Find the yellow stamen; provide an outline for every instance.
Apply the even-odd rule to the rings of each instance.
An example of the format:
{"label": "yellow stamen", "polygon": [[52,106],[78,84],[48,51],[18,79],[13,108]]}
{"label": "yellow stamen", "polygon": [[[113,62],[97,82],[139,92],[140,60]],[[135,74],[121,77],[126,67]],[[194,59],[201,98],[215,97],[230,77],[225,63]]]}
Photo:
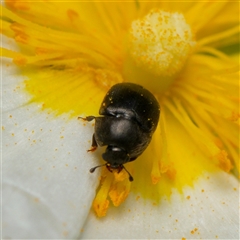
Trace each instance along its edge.
{"label": "yellow stamen", "polygon": [[216,164],[223,167],[228,173],[232,167],[230,160],[228,159],[226,154],[223,154],[223,152],[219,150],[219,149],[214,142],[205,135],[203,131],[202,131],[196,126],[193,123],[190,119],[185,110],[178,100],[174,99],[173,99],[176,106],[179,111],[179,112],[174,109],[173,105],[168,102],[167,107],[171,110],[173,114],[175,114],[178,119],[186,129],[189,133],[191,137],[195,140],[199,147],[207,157],[211,157],[213,160],[217,160]]}
{"label": "yellow stamen", "polygon": [[8,0],[6,1],[5,1],[7,5],[11,8],[15,8],[19,10],[29,10],[30,8],[30,4],[29,6],[28,2],[24,2],[15,0]]}
{"label": "yellow stamen", "polygon": [[214,48],[210,47],[201,47],[200,50],[201,48],[201,53],[204,53],[218,57],[220,59],[224,59],[222,60],[227,61],[232,62],[232,61],[229,57],[229,56],[218,50]]}
{"label": "yellow stamen", "polygon": [[[212,2],[210,1],[202,1],[197,4],[194,4],[190,10],[186,12],[186,18],[191,20],[191,25],[194,26],[195,29],[198,30],[209,24],[209,22],[213,21],[213,20],[217,13],[226,7],[227,3],[226,1],[218,2],[218,4],[212,4]],[[200,16],[203,11],[205,15],[201,16]]]}
{"label": "yellow stamen", "polygon": [[229,172],[233,167],[233,165],[232,165],[230,160],[228,158],[228,153],[227,155],[226,151],[221,151],[215,156],[214,156],[218,161],[218,166],[223,170],[226,172]]}
{"label": "yellow stamen", "polygon": [[161,177],[161,170],[160,172],[161,165],[160,167],[162,156],[162,138],[161,134],[160,125],[158,125],[158,126],[155,133],[153,137],[157,139],[155,140],[151,146],[152,154],[153,154],[153,158],[152,160],[153,164],[151,174],[152,182],[153,184],[157,184],[159,181]]}
{"label": "yellow stamen", "polygon": [[[115,55],[111,57],[112,53],[116,52],[105,43],[101,44],[101,48],[99,48],[99,40],[86,36],[69,32],[63,32],[51,29],[46,28],[21,18],[5,8],[3,8],[3,16],[12,20],[14,23],[10,23],[10,27],[13,33],[8,33],[8,35],[14,35],[16,41],[21,42],[24,46],[28,48],[29,52],[37,52],[39,53],[38,49],[42,49],[41,53],[50,53],[50,54],[44,54],[44,60],[53,60],[54,65],[56,67],[58,58],[65,59],[74,59],[83,61],[87,64],[90,63],[95,66],[102,67],[106,67],[107,66],[114,69],[118,65],[119,57]],[[46,61],[40,61],[41,65],[47,66]],[[51,52],[52,53],[57,54],[52,56],[51,57]],[[37,64],[40,59],[36,59]],[[35,63],[32,60],[31,63]]]}
{"label": "yellow stamen", "polygon": [[223,31],[221,31],[221,32],[204,38],[198,42],[199,47],[200,45],[202,46],[213,43],[214,42],[216,42],[222,39],[225,39],[229,37],[234,35],[238,35],[239,33],[239,26],[235,26],[237,27],[234,27],[230,29]]}
{"label": "yellow stamen", "polygon": [[106,178],[102,180],[101,186],[93,202],[93,208],[96,213],[98,217],[102,217],[105,216],[109,205],[108,195],[110,188],[112,184],[113,179],[113,175],[111,174],[107,174]]}
{"label": "yellow stamen", "polygon": [[[131,182],[129,181],[129,177],[125,170],[124,169],[120,172],[117,171],[119,170],[113,170],[113,172],[109,172],[105,167],[102,172],[102,175],[101,186],[93,203],[93,207],[97,216],[101,217],[105,216],[109,205],[109,201],[108,198],[109,196],[114,206],[118,206],[123,202],[124,202],[128,195],[130,191],[131,186]],[[132,172],[131,168],[131,164],[128,164],[128,169],[131,173]]]}
{"label": "yellow stamen", "polygon": [[151,173],[152,183],[155,184],[156,184],[160,181],[161,175],[159,167],[159,160],[158,162],[156,158],[154,158],[153,161],[153,167]]}
{"label": "yellow stamen", "polygon": [[115,179],[116,182],[121,182],[125,180],[126,179],[128,179],[128,175],[126,171],[123,169],[119,172],[119,170],[113,171],[113,172]]}
{"label": "yellow stamen", "polygon": [[109,192],[109,197],[110,197],[112,202],[114,206],[118,206],[123,202],[124,202],[128,195],[130,191],[131,186],[131,182],[129,180],[128,175],[124,172],[123,171],[125,170],[122,170],[121,174],[126,176],[122,177],[124,176],[121,177],[121,182],[119,178],[115,176],[115,180],[112,186],[110,191]]}

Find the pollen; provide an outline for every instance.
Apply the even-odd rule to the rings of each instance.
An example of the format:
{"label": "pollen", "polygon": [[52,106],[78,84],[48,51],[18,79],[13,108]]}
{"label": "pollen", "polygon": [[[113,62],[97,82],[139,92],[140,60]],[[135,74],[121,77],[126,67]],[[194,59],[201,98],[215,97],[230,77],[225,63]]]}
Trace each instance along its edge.
{"label": "pollen", "polygon": [[123,202],[124,202],[127,197],[128,196],[130,191],[131,185],[130,180],[129,182],[128,178],[125,178],[124,182],[117,182],[115,181],[110,190],[109,195],[114,206],[118,206]]}
{"label": "pollen", "polygon": [[17,56],[13,59],[13,61],[14,63],[19,66],[25,66],[27,63],[27,59],[23,56],[19,55]]}
{"label": "pollen", "polygon": [[108,194],[111,186],[112,182],[113,175],[109,174],[107,174],[106,178],[103,180],[102,181],[100,188],[93,202],[93,208],[95,212],[98,217],[102,217],[106,215],[107,210],[109,206]]}
{"label": "pollen", "polygon": [[191,30],[189,25],[187,24],[183,15],[179,13],[171,13],[158,10],[153,10],[142,19],[137,20],[132,23],[130,33],[130,53],[135,63],[140,66],[144,66],[148,71],[160,76],[171,76],[180,70],[195,44]]}
{"label": "pollen", "polygon": [[174,180],[176,175],[176,171],[173,164],[170,159],[166,151],[167,147],[165,144],[166,142],[164,130],[164,126],[160,126],[160,124],[159,124],[154,135],[153,136],[152,144],[150,145],[151,153],[152,155],[153,153],[151,176],[152,184],[156,185],[161,179],[162,175],[165,175],[170,181]]}
{"label": "pollen", "polygon": [[10,8],[14,8],[20,10],[29,10],[30,8],[29,4],[26,2],[19,1],[13,0],[11,1],[6,1]]}
{"label": "pollen", "polygon": [[233,166],[230,160],[229,159],[226,151],[220,151],[216,156],[216,157],[218,161],[218,166],[223,170],[226,172],[229,172],[233,167]]}

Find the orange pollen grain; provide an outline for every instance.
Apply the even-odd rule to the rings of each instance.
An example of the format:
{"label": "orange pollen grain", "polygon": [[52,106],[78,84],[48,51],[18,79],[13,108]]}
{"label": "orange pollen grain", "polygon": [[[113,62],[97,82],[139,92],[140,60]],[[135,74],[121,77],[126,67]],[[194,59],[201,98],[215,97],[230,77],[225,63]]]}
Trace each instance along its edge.
{"label": "orange pollen grain", "polygon": [[136,199],[137,202],[140,198],[140,196],[137,196]]}
{"label": "orange pollen grain", "polygon": [[19,66],[25,66],[27,63],[27,59],[20,55],[16,57],[13,59],[13,61],[14,63]]}
{"label": "orange pollen grain", "polygon": [[10,0],[6,0],[5,2],[8,7],[14,9],[26,11],[26,10],[30,10],[30,7],[28,3],[26,2],[18,1],[14,0],[8,1]]}
{"label": "orange pollen grain", "polygon": [[67,12],[67,14],[71,22],[75,22],[73,21],[79,17],[78,13],[71,9],[70,8]]}

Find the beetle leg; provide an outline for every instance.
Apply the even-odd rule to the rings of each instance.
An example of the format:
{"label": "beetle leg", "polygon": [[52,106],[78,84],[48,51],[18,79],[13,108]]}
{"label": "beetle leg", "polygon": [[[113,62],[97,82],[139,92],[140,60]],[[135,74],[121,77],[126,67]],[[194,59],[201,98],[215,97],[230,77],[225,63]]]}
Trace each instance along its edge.
{"label": "beetle leg", "polygon": [[95,134],[93,134],[92,139],[92,144],[90,149],[86,151],[89,152],[94,152],[97,148],[98,146],[95,138]]}
{"label": "beetle leg", "polygon": [[93,120],[94,118],[95,120],[95,116],[86,116],[85,118],[81,117],[78,117],[78,119],[81,119],[85,121],[89,121],[88,122]]}

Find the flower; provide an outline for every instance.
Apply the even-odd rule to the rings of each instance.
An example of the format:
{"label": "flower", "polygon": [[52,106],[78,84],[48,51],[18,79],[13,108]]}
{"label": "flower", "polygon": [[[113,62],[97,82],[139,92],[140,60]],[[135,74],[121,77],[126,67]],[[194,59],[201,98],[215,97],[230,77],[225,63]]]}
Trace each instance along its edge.
{"label": "flower", "polygon": [[[238,175],[238,134],[239,109],[237,63],[229,56],[227,47],[238,44],[238,12],[237,3],[229,2],[163,3],[151,2],[145,3],[140,1],[119,3],[75,2],[62,3],[46,2],[24,2],[16,1],[6,1],[7,8],[2,9],[2,32],[18,44],[15,50],[8,46],[2,48],[2,56],[12,59],[18,65],[22,75],[27,76],[28,80],[23,81],[15,69],[14,77],[10,77],[3,87],[6,100],[4,128],[4,174],[3,179],[5,195],[4,202],[6,207],[3,215],[6,237],[26,238],[75,237],[79,234],[84,238],[95,237],[150,238],[191,238],[235,237],[237,233],[236,213],[238,181],[229,172]],[[78,115],[96,114],[103,97],[109,87],[121,81],[136,82],[151,90],[159,100],[161,107],[161,120],[149,147],[140,158],[126,165],[129,171],[134,175],[135,180],[131,185],[124,171],[117,175],[102,169],[100,185],[94,200],[94,192],[97,186],[98,174],[89,176],[88,169],[96,163],[96,156],[85,153],[92,130],[91,125],[83,126],[76,121]],[[104,216],[109,209],[110,214],[103,222],[90,213],[84,226],[92,200],[94,210],[98,216]],[[217,229],[210,225],[209,211],[215,212],[218,223]],[[141,229],[133,230],[135,224],[140,225]],[[109,208],[111,203],[119,208]],[[13,213],[17,213],[18,217],[13,219]],[[13,226],[18,230],[12,233]],[[201,218],[192,216],[197,213]],[[78,151],[80,144],[84,146]],[[115,227],[113,219],[117,219]]]}

